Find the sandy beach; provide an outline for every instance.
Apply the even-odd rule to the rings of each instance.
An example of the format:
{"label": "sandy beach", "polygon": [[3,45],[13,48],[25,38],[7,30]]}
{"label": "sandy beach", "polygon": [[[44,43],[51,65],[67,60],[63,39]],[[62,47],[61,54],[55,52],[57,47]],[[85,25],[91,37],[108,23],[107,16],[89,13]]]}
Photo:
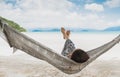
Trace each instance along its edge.
{"label": "sandy beach", "polygon": [[[37,59],[19,50],[15,53],[13,55],[12,51],[12,47],[11,49],[8,44],[1,38],[0,39],[0,73],[0,77],[120,77],[120,44],[118,44],[107,52],[107,53],[104,54],[97,59],[80,72],[75,74],[69,75],[64,73],[57,69],[53,66],[44,61]],[[71,41],[72,39],[77,48],[81,48],[87,51],[100,46],[106,43],[116,37],[119,34],[87,34],[73,33],[71,36]],[[61,53],[63,46],[65,41],[62,39],[62,35],[58,33],[23,33],[30,37],[53,49],[59,54]],[[57,46],[56,44],[57,42]]]}
{"label": "sandy beach", "polygon": [[[84,69],[80,72],[76,74],[70,75],[64,73],[60,71],[53,66],[49,64],[48,63],[34,58],[30,60],[31,59],[27,59],[27,58],[31,58],[31,56],[26,55],[22,56],[18,55],[20,56],[16,56],[2,57],[0,59],[0,77],[119,77],[120,75],[120,60],[114,60],[116,59],[108,60],[97,60],[92,63],[89,65]],[[22,58],[24,57],[25,59]]]}

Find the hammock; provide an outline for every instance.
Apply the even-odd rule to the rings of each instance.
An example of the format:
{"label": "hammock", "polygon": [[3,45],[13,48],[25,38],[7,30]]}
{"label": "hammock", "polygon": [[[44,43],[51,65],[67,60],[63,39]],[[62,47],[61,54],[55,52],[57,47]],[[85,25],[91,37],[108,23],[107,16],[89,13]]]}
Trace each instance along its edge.
{"label": "hammock", "polygon": [[57,68],[63,72],[69,74],[74,74],[79,72],[84,68],[98,57],[109,50],[110,49],[120,41],[120,35],[111,41],[99,47],[94,49],[87,52],[90,57],[91,58],[87,61],[83,63],[77,63],[59,54],[55,53],[55,51],[49,48],[34,40],[21,33],[17,31],[1,20],[0,21],[0,34],[2,37],[2,38],[6,40],[10,46],[11,47],[13,47],[13,52],[14,52],[18,49],[19,49],[30,55],[39,59],[41,59],[49,63]]}

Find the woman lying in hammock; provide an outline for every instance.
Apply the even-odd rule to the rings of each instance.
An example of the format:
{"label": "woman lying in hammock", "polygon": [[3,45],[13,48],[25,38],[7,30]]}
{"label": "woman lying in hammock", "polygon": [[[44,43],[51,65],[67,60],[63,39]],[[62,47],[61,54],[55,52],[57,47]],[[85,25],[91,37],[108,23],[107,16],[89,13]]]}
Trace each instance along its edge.
{"label": "woman lying in hammock", "polygon": [[70,35],[70,30],[68,30],[66,31],[62,26],[61,31],[63,35],[63,38],[66,40],[62,53],[61,52],[62,55],[67,57],[75,61],[76,62],[81,63],[86,62],[89,58],[88,54],[84,51],[80,49],[76,49],[72,41],[69,39]]}

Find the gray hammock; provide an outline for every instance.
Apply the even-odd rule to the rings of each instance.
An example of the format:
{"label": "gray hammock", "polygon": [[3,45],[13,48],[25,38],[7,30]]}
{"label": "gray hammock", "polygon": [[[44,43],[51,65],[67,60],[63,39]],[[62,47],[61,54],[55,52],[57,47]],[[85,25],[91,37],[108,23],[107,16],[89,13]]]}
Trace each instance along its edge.
{"label": "gray hammock", "polygon": [[87,51],[87,52],[90,57],[90,59],[84,63],[77,63],[59,54],[55,53],[55,51],[49,48],[34,40],[19,32],[12,28],[13,27],[8,26],[8,24],[1,20],[0,21],[0,33],[1,37],[7,41],[11,48],[12,46],[13,48],[14,53],[17,49],[19,49],[30,55],[39,59],[41,59],[49,63],[57,68],[63,72],[69,74],[74,74],[79,72],[80,71],[93,61],[98,57],[109,50],[110,49],[120,41],[120,35],[111,41],[97,48],[93,49],[89,51]]}

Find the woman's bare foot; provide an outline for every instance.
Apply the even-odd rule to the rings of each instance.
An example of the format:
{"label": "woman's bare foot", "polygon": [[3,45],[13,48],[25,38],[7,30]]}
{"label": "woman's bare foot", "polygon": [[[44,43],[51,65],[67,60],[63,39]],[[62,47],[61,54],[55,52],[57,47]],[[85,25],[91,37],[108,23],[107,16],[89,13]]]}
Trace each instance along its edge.
{"label": "woman's bare foot", "polygon": [[70,30],[67,30],[66,35],[67,35],[67,39],[69,39],[70,34]]}
{"label": "woman's bare foot", "polygon": [[61,31],[63,35],[63,38],[66,39],[66,30],[62,27],[61,26]]}

